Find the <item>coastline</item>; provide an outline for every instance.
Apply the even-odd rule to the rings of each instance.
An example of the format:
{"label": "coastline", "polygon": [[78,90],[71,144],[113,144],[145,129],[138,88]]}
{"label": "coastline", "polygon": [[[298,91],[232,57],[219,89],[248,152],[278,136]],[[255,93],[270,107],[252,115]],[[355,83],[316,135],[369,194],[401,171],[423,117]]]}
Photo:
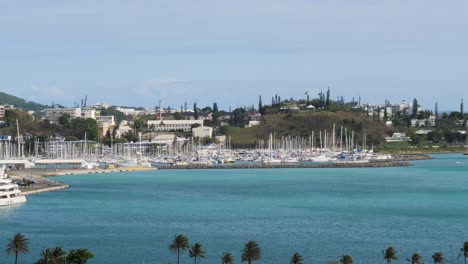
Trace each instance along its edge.
{"label": "coastline", "polygon": [[72,187],[72,186],[59,181],[54,180],[51,178],[60,176],[80,174],[100,174],[104,173],[127,172],[150,170],[153,170],[157,168],[139,167],[127,167],[129,168],[106,169],[94,169],[90,170],[86,169],[46,169],[48,170],[40,169],[32,169],[8,171],[9,177],[14,181],[19,181],[25,178],[30,180],[33,179],[36,183],[27,187],[20,187],[21,194],[26,196],[48,192],[59,191],[67,189]]}
{"label": "coastline", "polygon": [[230,164],[212,165],[194,164],[178,166],[142,167],[132,167],[108,169],[94,169],[90,170],[86,169],[33,169],[9,171],[10,176],[15,182],[24,178],[33,179],[37,182],[29,187],[21,187],[22,195],[32,195],[47,192],[60,191],[73,187],[59,181],[53,180],[54,177],[70,175],[76,175],[97,174],[123,172],[148,171],[153,170],[185,170],[194,169],[198,170],[203,169],[282,169],[305,168],[309,169],[320,168],[374,168],[397,167],[406,167],[414,165],[410,161],[432,159],[432,156],[425,154],[401,154],[390,160],[376,160],[364,163],[354,162],[315,164],[288,163],[266,164]]}

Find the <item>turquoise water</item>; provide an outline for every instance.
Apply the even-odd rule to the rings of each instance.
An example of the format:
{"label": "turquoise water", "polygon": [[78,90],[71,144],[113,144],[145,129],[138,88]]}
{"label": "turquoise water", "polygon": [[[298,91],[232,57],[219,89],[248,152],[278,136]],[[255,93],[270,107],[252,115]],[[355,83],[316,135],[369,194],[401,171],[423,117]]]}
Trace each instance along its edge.
{"label": "turquoise water", "polygon": [[[61,245],[66,248],[87,247],[97,256],[91,263],[175,263],[175,257],[166,248],[176,233],[186,234],[192,242],[201,242],[205,248],[207,258],[200,263],[219,263],[222,252],[230,251],[236,256],[236,263],[240,263],[240,252],[244,243],[251,239],[257,241],[264,252],[260,263],[289,263],[289,258],[296,250],[303,255],[306,263],[324,263],[328,260],[338,260],[341,254],[352,254],[356,263],[382,263],[380,250],[391,245],[397,249],[400,263],[404,263],[413,251],[421,252],[426,263],[431,263],[430,255],[435,251],[444,251],[448,263],[460,263],[456,258],[462,242],[468,239],[468,156],[456,155],[440,155],[434,160],[414,162],[416,166],[401,168],[355,169],[283,169],[261,170],[184,170],[66,176],[59,179],[72,185],[72,189],[28,197],[28,203],[22,206],[0,210],[0,263],[11,262],[13,258],[4,256],[5,241],[16,232],[21,232],[31,239],[31,253],[20,257],[21,263],[33,263],[39,256],[41,249]],[[185,253],[182,263],[193,263]]]}

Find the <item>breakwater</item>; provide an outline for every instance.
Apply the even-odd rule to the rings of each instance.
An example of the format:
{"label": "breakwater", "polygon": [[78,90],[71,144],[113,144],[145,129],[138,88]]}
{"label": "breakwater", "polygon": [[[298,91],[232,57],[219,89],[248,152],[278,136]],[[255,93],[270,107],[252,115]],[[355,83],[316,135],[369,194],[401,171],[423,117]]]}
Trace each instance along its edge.
{"label": "breakwater", "polygon": [[257,163],[241,164],[221,164],[215,165],[195,164],[157,167],[159,169],[234,169],[273,169],[278,168],[278,169],[301,168],[373,168],[398,167],[413,166],[409,161],[420,160],[425,160],[432,159],[431,155],[417,154],[415,155],[397,155],[389,160],[372,160],[368,162],[347,162],[315,164],[305,163],[288,163],[266,164]]}
{"label": "breakwater", "polygon": [[379,161],[375,162],[358,163],[354,162],[340,163],[314,164],[295,163],[265,164],[226,164],[214,165],[194,164],[177,166],[162,166],[157,169],[272,169],[276,168],[279,169],[302,168],[373,168],[392,167],[396,167],[411,166],[412,164],[407,161]]}
{"label": "breakwater", "polygon": [[423,160],[428,160],[433,159],[433,157],[429,155],[423,154],[393,154],[393,156],[392,160],[397,161],[406,161]]}

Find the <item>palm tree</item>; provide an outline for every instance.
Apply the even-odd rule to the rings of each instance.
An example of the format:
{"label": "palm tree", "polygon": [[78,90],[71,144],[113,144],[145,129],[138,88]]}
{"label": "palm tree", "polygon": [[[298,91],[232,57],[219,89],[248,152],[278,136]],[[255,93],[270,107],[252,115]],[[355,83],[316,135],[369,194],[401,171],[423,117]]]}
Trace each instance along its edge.
{"label": "palm tree", "polygon": [[464,263],[467,264],[468,252],[468,241],[465,241],[462,248],[460,248],[461,252],[458,257],[458,258],[462,256],[464,257]]}
{"label": "palm tree", "polygon": [[440,264],[438,263],[443,264],[444,262],[444,258],[442,252],[435,252],[432,256],[432,258],[434,262],[434,264]]}
{"label": "palm tree", "polygon": [[78,249],[70,250],[66,258],[66,262],[64,263],[71,264],[85,264],[89,261],[87,260],[94,258],[94,254],[87,249],[85,249],[81,248],[83,249]]}
{"label": "palm tree", "polygon": [[396,252],[394,248],[390,246],[386,250],[382,250],[383,258],[386,260],[387,264],[390,264],[393,260],[397,260]]}
{"label": "palm tree", "polygon": [[19,254],[23,254],[29,253],[29,246],[28,248],[29,243],[28,239],[22,234],[21,233],[17,233],[12,237],[14,238],[9,239],[9,242],[7,246],[6,253],[9,255],[13,253],[15,254],[15,264],[17,264]]}
{"label": "palm tree", "polygon": [[250,242],[246,243],[242,252],[242,257],[241,255],[242,262],[246,261],[250,264],[254,261],[259,260],[261,257],[261,250],[256,242],[252,241],[248,241]]}
{"label": "palm tree", "polygon": [[50,257],[51,253],[50,249],[46,249],[41,252],[41,257],[37,262],[36,260],[35,264],[50,264]]}
{"label": "palm tree", "polygon": [[353,264],[353,260],[351,256],[349,255],[345,255],[340,259],[340,263],[345,264]]}
{"label": "palm tree", "polygon": [[234,258],[231,253],[227,252],[228,253],[224,253],[222,257],[221,256],[222,264],[233,264],[234,262]]}
{"label": "palm tree", "polygon": [[41,259],[40,259],[35,263],[38,264],[66,264],[66,262],[67,252],[65,251],[60,247],[56,247],[56,248],[52,250],[50,249],[43,250],[41,254]]}
{"label": "palm tree", "polygon": [[421,260],[422,262],[422,260],[421,256],[417,253],[413,253],[411,257],[411,259],[407,259],[408,262],[411,262],[411,264],[422,264]]}
{"label": "palm tree", "polygon": [[298,253],[294,253],[291,258],[290,263],[291,264],[302,264],[303,262],[303,257]]}
{"label": "palm tree", "polygon": [[197,264],[197,260],[200,260],[201,258],[205,258],[205,250],[204,252],[202,248],[200,243],[195,243],[191,248],[189,251],[190,257],[194,258],[194,263]]}
{"label": "palm tree", "polygon": [[177,234],[179,235],[176,235],[173,241],[169,246],[169,250],[172,252],[177,253],[177,263],[179,264],[180,254],[187,250],[189,247],[189,241],[187,237],[181,234]]}

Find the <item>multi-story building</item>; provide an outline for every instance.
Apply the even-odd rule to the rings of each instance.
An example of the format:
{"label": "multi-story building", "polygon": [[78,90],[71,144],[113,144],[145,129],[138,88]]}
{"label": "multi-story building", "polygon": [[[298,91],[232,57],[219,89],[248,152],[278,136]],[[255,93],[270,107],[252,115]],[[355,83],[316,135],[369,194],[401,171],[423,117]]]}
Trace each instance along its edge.
{"label": "multi-story building", "polygon": [[115,126],[114,116],[96,116],[96,122],[97,120],[99,130],[101,135],[105,135],[110,128]]}
{"label": "multi-story building", "polygon": [[7,110],[14,109],[14,107],[15,106],[6,104],[4,105],[0,105],[0,118],[3,118],[5,115],[5,113]]}
{"label": "multi-story building", "polygon": [[185,132],[189,132],[192,131],[192,127],[199,126],[203,127],[203,120],[148,120],[147,123],[148,127],[154,131],[174,131],[181,130]]}
{"label": "multi-story building", "polygon": [[45,118],[51,122],[53,123],[58,122],[61,116],[65,114],[69,115],[71,119],[82,117],[82,113],[81,108],[50,108],[48,109],[44,109],[43,112],[45,114]]}
{"label": "multi-story building", "polygon": [[94,119],[96,119],[96,109],[92,108],[82,108],[81,111],[81,117],[85,119],[89,118]]}
{"label": "multi-story building", "polygon": [[204,127],[200,126],[192,129],[193,137],[197,137],[202,138],[208,137],[211,138],[213,134],[213,128],[211,127]]}

